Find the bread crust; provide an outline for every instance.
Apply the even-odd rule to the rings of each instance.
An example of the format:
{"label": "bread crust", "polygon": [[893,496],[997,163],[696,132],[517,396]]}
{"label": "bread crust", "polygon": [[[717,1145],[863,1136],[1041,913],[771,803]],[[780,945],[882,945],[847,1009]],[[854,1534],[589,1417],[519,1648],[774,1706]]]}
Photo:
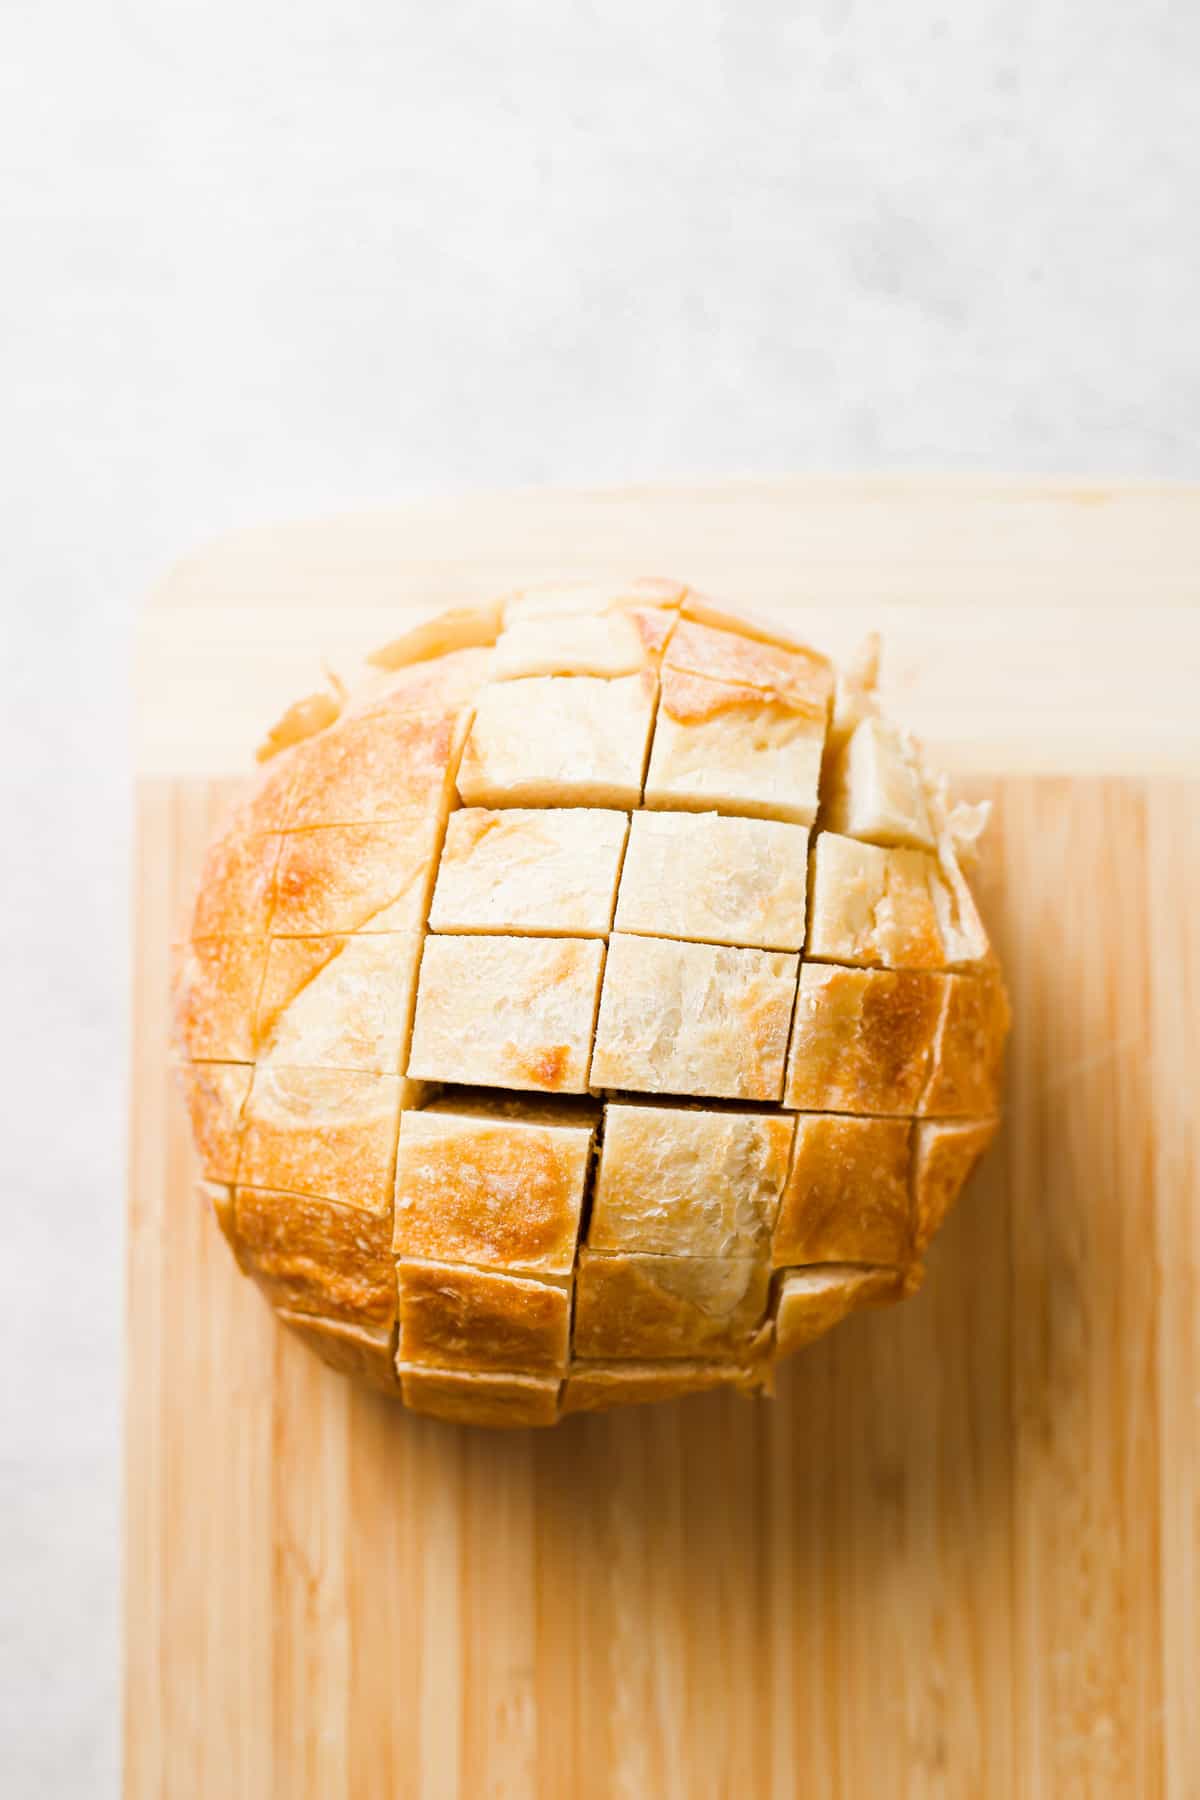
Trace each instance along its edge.
{"label": "bread crust", "polygon": [[863,1305],[884,1303],[902,1296],[903,1278],[899,1271],[850,1265],[830,1265],[786,1270],[779,1279],[775,1305],[776,1355],[782,1359],[823,1335]]}
{"label": "bread crust", "polygon": [[406,1064],[423,937],[417,932],[272,939],[269,945],[263,985],[257,1006],[255,1036],[259,1064],[348,1070],[381,1075],[397,1075]]}
{"label": "bread crust", "polygon": [[413,1412],[449,1422],[505,1429],[554,1425],[559,1417],[558,1401],[561,1383],[558,1379],[505,1373],[451,1371],[397,1364],[404,1403]]}
{"label": "bread crust", "polygon": [[645,804],[648,808],[719,812],[811,824],[816,814],[825,725],[807,702],[749,685],[716,680],[664,666],[661,678],[661,695],[645,787]]}
{"label": "bread crust", "polygon": [[904,1120],[812,1114],[798,1116],[791,1168],[781,1199],[772,1245],[774,1267],[822,1263],[856,1263],[901,1266],[910,1260],[913,1248],[910,1196],[911,1123]]}
{"label": "bread crust", "polygon": [[237,1177],[243,1109],[250,1090],[253,1070],[249,1064],[210,1062],[182,1064],[179,1072],[184,1088],[192,1129],[193,1140],[203,1176],[212,1182],[232,1184]]}
{"label": "bread crust", "polygon": [[579,1357],[594,1360],[647,1361],[680,1359],[744,1359],[766,1315],[767,1273],[763,1262],[752,1258],[708,1258],[617,1253],[601,1254],[585,1248],[580,1253],[576,1282],[574,1349]]}
{"label": "bread crust", "polygon": [[235,1191],[234,1223],[240,1263],[276,1307],[388,1333],[395,1319],[395,1283],[390,1251],[390,1220],[355,1208],[279,1191],[240,1184]]}
{"label": "bread crust", "polygon": [[391,1331],[374,1330],[340,1321],[294,1312],[280,1307],[278,1314],[280,1321],[291,1333],[299,1338],[327,1365],[339,1373],[351,1376],[394,1397],[400,1394],[400,1381],[395,1369]]}
{"label": "bread crust", "polygon": [[956,1201],[978,1162],[996,1134],[999,1120],[992,1119],[924,1120],[916,1126],[915,1163],[915,1205],[914,1242],[918,1254],[926,1248]]}
{"label": "bread crust", "polygon": [[448,1263],[400,1262],[396,1267],[399,1330],[398,1359],[407,1366],[543,1374],[566,1369],[570,1326],[570,1293],[566,1287],[511,1274]]}
{"label": "bread crust", "polygon": [[472,806],[590,806],[625,809],[639,804],[655,704],[656,683],[649,671],[610,680],[584,676],[529,677],[496,684],[481,693],[459,767],[457,787],[464,804]]}
{"label": "bread crust", "polygon": [[390,1210],[402,1093],[399,1077],[347,1071],[264,1064],[257,1067],[245,1108],[239,1178],[241,1184],[324,1200],[365,1213],[387,1214]]}
{"label": "bread crust", "polygon": [[889,971],[807,963],[801,967],[783,1103],[801,1111],[910,1115],[916,1112],[929,1079],[946,1000],[947,976],[931,971]]}
{"label": "bread crust", "polygon": [[581,1361],[569,1366],[560,1401],[562,1415],[603,1411],[619,1407],[668,1401],[723,1388],[748,1393],[760,1384],[754,1366],[720,1362],[614,1363],[589,1363]]}

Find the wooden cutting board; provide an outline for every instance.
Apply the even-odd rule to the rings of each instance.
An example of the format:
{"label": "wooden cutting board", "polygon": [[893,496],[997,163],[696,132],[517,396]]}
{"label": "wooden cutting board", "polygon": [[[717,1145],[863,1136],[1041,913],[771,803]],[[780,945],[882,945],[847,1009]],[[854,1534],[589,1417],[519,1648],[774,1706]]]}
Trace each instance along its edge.
{"label": "wooden cutting board", "polygon": [[[127,1405],[126,1784],[129,1795],[267,1800],[506,1795],[560,1800],[815,1796],[1195,1796],[1200,1782],[1200,490],[954,481],[808,479],[447,501],[348,522],[243,533],[177,569],[147,608],[141,638]],[[572,1421],[545,1435],[485,1435],[413,1418],[330,1374],[278,1328],[190,1193],[188,1140],[166,1071],[168,942],[209,829],[271,710],[310,688],[321,654],[368,649],[424,613],[525,580],[585,571],[671,573],[800,622],[835,652],[872,624],[888,636],[891,703],[996,811],[982,900],[1009,971],[1015,1015],[1004,1136],[935,1248],[923,1293],[905,1307],[856,1318],[784,1368],[774,1404],[719,1397]]]}

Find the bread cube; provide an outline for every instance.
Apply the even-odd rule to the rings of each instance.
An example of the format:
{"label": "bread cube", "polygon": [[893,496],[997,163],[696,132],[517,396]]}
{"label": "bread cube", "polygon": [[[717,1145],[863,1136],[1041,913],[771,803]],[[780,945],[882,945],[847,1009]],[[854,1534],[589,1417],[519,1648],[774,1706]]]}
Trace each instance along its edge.
{"label": "bread cube", "polygon": [[884,846],[906,846],[932,851],[935,843],[918,751],[911,737],[886,720],[872,716],[861,721],[832,763],[827,781],[825,821],[831,831]]}
{"label": "bread cube", "polygon": [[590,1248],[707,1257],[750,1257],[766,1253],[788,1168],[794,1121],[782,1115],[635,1105],[609,1104],[605,1110],[604,1137],[588,1235]]}
{"label": "bread cube", "polygon": [[410,932],[310,938],[275,938],[270,943],[265,976],[257,1011],[256,1036],[261,1063],[357,1070],[379,1074],[399,1074],[406,1061],[422,944],[421,934]]}
{"label": "bread cube", "polygon": [[779,1100],[798,968],[797,957],[762,951],[617,934],[610,941],[591,1072],[592,1087],[766,1101]]}
{"label": "bread cube", "polygon": [[492,674],[495,681],[537,676],[592,676],[610,678],[633,674],[658,662],[677,617],[672,608],[632,606],[589,615],[517,617],[507,626],[496,645]]}
{"label": "bread cube", "polygon": [[326,1200],[367,1213],[386,1213],[390,1210],[402,1090],[399,1077],[317,1068],[296,1068],[272,1063],[257,1067],[245,1109],[239,1184]]}
{"label": "bread cube", "polygon": [[801,967],[783,1103],[800,1110],[868,1114],[912,1114],[917,1111],[929,1072],[943,1010],[948,977],[932,971],[887,971],[808,963]]}
{"label": "bread cube", "polygon": [[590,808],[492,809],[465,808],[450,815],[430,913],[430,926],[437,932],[525,933],[604,936],[610,928],[629,820],[624,812]]}
{"label": "bread cube", "polygon": [[638,812],[633,815],[620,884],[615,924],[619,931],[786,951],[800,951],[805,935],[808,833],[804,827],[778,821],[681,812]]}
{"label": "bread cube", "polygon": [[441,1107],[402,1115],[397,1152],[393,1244],[397,1256],[441,1262],[460,1262],[566,1280],[573,1267],[594,1131],[592,1124],[554,1124],[498,1114],[465,1114]]}
{"label": "bread cube", "polygon": [[411,1411],[454,1423],[503,1428],[519,1428],[554,1425],[558,1418],[560,1378],[438,1370],[422,1367],[411,1367],[397,1363],[404,1403]]}
{"label": "bread cube", "polygon": [[427,936],[423,954],[408,1071],[413,1078],[564,1093],[585,1093],[605,946],[593,939],[480,936]]}
{"label": "bread cube", "polygon": [[806,1114],[798,1116],[791,1168],[782,1195],[772,1243],[772,1261],[776,1267],[821,1263],[857,1263],[901,1266],[911,1257],[913,1238],[909,1196],[910,1124],[905,1120]]}
{"label": "bread cube", "polygon": [[645,791],[646,807],[663,810],[715,811],[811,824],[816,813],[825,719],[808,703],[779,693],[663,668],[661,694]]}
{"label": "bread cube", "polygon": [[979,975],[955,974],[945,977],[945,999],[933,1055],[933,1070],[918,1109],[925,1115],[947,1117],[992,1115],[999,1107],[1004,1043],[1011,1017],[1005,987],[996,967],[987,965]]}
{"label": "bread cube", "polygon": [[745,685],[779,694],[799,709],[808,709],[815,720],[824,726],[835,678],[830,660],[811,649],[766,642],[738,630],[716,628],[689,617],[684,614],[670,637],[664,667],[717,681]]}
{"label": "bread cube", "polygon": [[821,832],[815,840],[810,873],[808,956],[846,964],[895,968],[941,968],[946,961],[934,895],[939,882],[937,860],[921,850],[881,848],[830,832]]}
{"label": "bread cube", "polygon": [[458,790],[464,803],[471,806],[590,806],[628,808],[639,804],[654,709],[656,683],[648,672],[610,680],[581,676],[532,677],[495,683],[482,691],[458,771]]}
{"label": "bread cube", "polygon": [[993,1119],[950,1121],[942,1120],[922,1121],[916,1128],[915,1164],[916,1168],[915,1191],[916,1195],[915,1248],[919,1254],[931,1241],[973,1169],[996,1133],[999,1121]]}
{"label": "bread cube", "polygon": [[574,1350],[581,1359],[745,1358],[764,1317],[767,1297],[767,1271],[760,1260],[647,1255],[599,1254],[587,1249],[581,1251],[576,1279]]}
{"label": "bread cube", "polygon": [[395,1317],[395,1282],[390,1250],[390,1223],[385,1214],[369,1214],[358,1208],[271,1189],[239,1185],[235,1196],[235,1221],[239,1262],[274,1304],[299,1313],[310,1313],[388,1332]]}
{"label": "bread cube", "polygon": [[893,1270],[831,1264],[785,1271],[780,1280],[775,1313],[775,1343],[777,1356],[787,1356],[830,1330],[860,1306],[899,1298],[904,1288],[901,1280]]}
{"label": "bread cube", "polygon": [[443,706],[432,712],[413,715],[387,707],[351,714],[298,749],[287,820],[289,828],[404,821],[421,812],[444,816],[451,802],[459,720],[458,708]]}
{"label": "bread cube", "polygon": [[417,810],[403,819],[381,824],[335,825],[287,833],[277,868],[272,935],[328,936],[363,931],[419,931],[424,926],[444,821],[433,811]]}
{"label": "bread cube", "polygon": [[563,1415],[607,1410],[614,1407],[668,1401],[719,1388],[747,1390],[755,1384],[755,1370],[735,1363],[677,1361],[658,1363],[571,1363],[562,1392],[561,1408]]}
{"label": "bread cube", "polygon": [[570,1322],[570,1292],[566,1286],[455,1264],[404,1262],[396,1264],[399,1331],[398,1358],[404,1365],[544,1373],[566,1368]]}

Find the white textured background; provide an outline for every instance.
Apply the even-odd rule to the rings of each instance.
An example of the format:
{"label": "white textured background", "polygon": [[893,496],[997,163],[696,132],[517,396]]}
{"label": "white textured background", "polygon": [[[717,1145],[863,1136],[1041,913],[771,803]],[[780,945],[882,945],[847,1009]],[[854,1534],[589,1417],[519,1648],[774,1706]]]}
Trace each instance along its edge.
{"label": "white textured background", "polygon": [[140,593],[167,561],[228,525],[464,486],[810,468],[909,467],[1200,475],[1200,8],[1186,0],[878,0],[465,4],[460,0],[7,0],[0,26],[0,432],[3,875],[0,892],[5,1107],[0,1276],[0,1755],[5,1796],[102,1797],[117,1791],[119,1674],[117,1562],[127,805],[124,745],[129,630]]}

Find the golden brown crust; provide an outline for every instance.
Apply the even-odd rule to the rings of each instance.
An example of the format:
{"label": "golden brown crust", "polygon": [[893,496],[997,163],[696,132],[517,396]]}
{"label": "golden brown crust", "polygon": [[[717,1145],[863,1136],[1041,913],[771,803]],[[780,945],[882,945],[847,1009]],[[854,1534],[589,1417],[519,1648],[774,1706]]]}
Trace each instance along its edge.
{"label": "golden brown crust", "polygon": [[531,933],[576,936],[604,936],[611,924],[629,819],[625,812],[594,808],[504,809],[464,808],[450,814],[430,912],[430,927],[437,932]]}
{"label": "golden brown crust", "polygon": [[764,1101],[779,1100],[799,961],[789,954],[615,934],[610,939],[592,1062],[592,1087]]}
{"label": "golden brown crust", "polygon": [[299,751],[289,800],[288,829],[330,825],[408,822],[424,811],[445,815],[451,800],[458,714],[455,708],[414,715],[383,709],[349,716]]}
{"label": "golden brown crust", "polygon": [[630,605],[592,614],[517,616],[508,624],[496,647],[493,676],[496,681],[533,676],[578,675],[616,678],[656,666],[675,625],[676,611],[666,607]]}
{"label": "golden brown crust", "polygon": [[751,1257],[766,1253],[789,1163],[795,1121],[782,1115],[612,1104],[605,1108],[604,1137],[587,1239],[591,1249],[709,1257]]}
{"label": "golden brown crust", "polygon": [[591,939],[472,936],[426,937],[421,967],[408,1073],[420,1079],[563,1093],[585,1093],[604,951],[603,943]]}
{"label": "golden brown crust", "polygon": [[198,1061],[252,1062],[254,1055],[254,1017],[267,954],[266,940],[241,937],[198,939],[175,952],[173,975],[175,1039],[188,1056]]}
{"label": "golden brown crust", "polygon": [[339,1321],[278,1309],[279,1321],[305,1343],[320,1359],[337,1372],[362,1380],[392,1396],[400,1394],[400,1381],[395,1369],[391,1331],[376,1331]]}
{"label": "golden brown crust", "polygon": [[918,1252],[924,1250],[940,1227],[983,1153],[991,1142],[998,1127],[998,1119],[980,1120],[929,1120],[920,1122],[916,1128],[915,1167],[915,1246]]}
{"label": "golden brown crust", "polygon": [[245,833],[230,829],[213,842],[205,856],[191,923],[192,939],[240,936],[255,939],[267,935],[273,904],[275,873],[283,840],[279,833]]}
{"label": "golden brown crust", "polygon": [[241,1266],[240,1248],[237,1241],[235,1217],[234,1188],[228,1183],[201,1178],[196,1184],[196,1195],[201,1204],[209,1209],[217,1225]]}
{"label": "golden brown crust", "polygon": [[639,804],[657,688],[653,676],[646,672],[610,680],[581,676],[528,677],[490,686],[479,695],[474,721],[459,764],[458,791],[464,803],[473,806],[589,806],[627,808]]}
{"label": "golden brown crust", "polygon": [[685,616],[671,635],[664,667],[716,680],[759,688],[781,696],[796,709],[809,711],[814,718],[824,723],[833,689],[833,668],[827,658],[808,648],[786,648],[745,635],[740,631],[718,628]]}
{"label": "golden brown crust", "polygon": [[825,719],[809,705],[751,685],[719,682],[663,666],[660,701],[645,788],[645,805],[650,808],[721,812],[810,824],[816,814]]}
{"label": "golden brown crust", "polygon": [[195,1143],[203,1175],[211,1181],[228,1184],[236,1181],[243,1109],[250,1089],[253,1070],[248,1064],[207,1062],[183,1065],[180,1070]]}
{"label": "golden brown crust", "polygon": [[808,829],[782,821],[723,816],[713,813],[652,811],[633,813],[615,917],[618,931],[786,951],[800,951],[805,937]]}
{"label": "golden brown crust", "polygon": [[374,825],[331,825],[286,834],[276,872],[273,935],[329,936],[362,930],[401,931],[420,929],[425,919],[444,822],[437,813],[421,809],[404,820]]}
{"label": "golden brown crust", "polygon": [[403,1262],[396,1264],[399,1331],[398,1359],[405,1365],[542,1374],[564,1368],[567,1360],[571,1298],[566,1286],[454,1264]]}
{"label": "golden brown crust", "polygon": [[419,932],[312,938],[276,938],[271,941],[256,1019],[256,1045],[260,1062],[275,1062],[289,1066],[355,1070],[379,1074],[397,1074],[406,1062],[422,942]]}
{"label": "golden brown crust", "polygon": [[339,1320],[378,1331],[389,1331],[395,1317],[395,1283],[390,1251],[390,1220],[352,1208],[274,1190],[238,1185],[235,1196],[235,1226],[241,1264],[277,1307]]}
{"label": "golden brown crust", "polygon": [[255,751],[256,761],[264,763],[329,728],[340,715],[343,703],[341,695],[328,689],[307,695],[289,706],[268,732]]}
{"label": "golden brown crust", "polygon": [[457,1424],[469,1424],[503,1429],[553,1425],[557,1422],[560,1381],[555,1378],[538,1378],[512,1374],[470,1373],[407,1367],[398,1363],[404,1403],[411,1411]]}
{"label": "golden brown crust", "polygon": [[478,671],[481,682],[491,667],[488,659],[464,657],[458,653],[487,648],[494,644],[502,628],[503,602],[499,600],[479,606],[450,608],[371,652],[366,659],[370,667],[389,672],[411,669],[415,672],[396,687],[396,693],[424,697],[430,680],[436,683],[437,697],[449,700],[446,675],[454,665],[454,674],[450,686],[457,691],[465,670]]}
{"label": "golden brown crust", "polygon": [[401,1119],[397,1157],[393,1247],[399,1257],[472,1263],[487,1267],[566,1278],[573,1267],[593,1135],[592,1126],[534,1124],[503,1116],[473,1116],[441,1110],[407,1113]]}
{"label": "golden brown crust", "polygon": [[572,618],[630,609],[654,608],[677,613],[685,593],[683,584],[664,578],[643,577],[622,581],[585,581],[534,584],[506,595],[501,604],[506,625],[533,618]]}
{"label": "golden brown crust", "polygon": [[585,1248],[580,1254],[576,1282],[574,1349],[578,1357],[595,1360],[644,1360],[745,1357],[765,1314],[768,1276],[763,1263],[751,1258],[732,1259],[595,1253]]}
{"label": "golden brown crust", "polygon": [[562,1393],[561,1410],[563,1416],[677,1399],[726,1387],[748,1393],[759,1384],[758,1372],[751,1366],[720,1362],[610,1363],[589,1363],[581,1361],[570,1364]]}
{"label": "golden brown crust", "polygon": [[822,1263],[859,1263],[903,1266],[912,1252],[909,1183],[911,1127],[909,1121],[813,1114],[798,1117],[791,1169],[783,1193],[772,1245],[774,1267]]}
{"label": "golden brown crust", "polygon": [[798,1110],[874,1114],[911,1114],[916,1111],[932,1066],[934,1044],[942,1018],[948,977],[928,971],[885,971],[806,963],[801,969],[783,1103]]}
{"label": "golden brown crust", "polygon": [[989,1116],[999,1108],[1004,1048],[1011,1017],[1006,990],[997,965],[991,964],[976,975],[949,975],[929,1080],[918,1109],[925,1116]]}
{"label": "golden brown crust", "polygon": [[287,1067],[273,1064],[258,1066],[246,1105],[239,1178],[243,1184],[321,1199],[370,1214],[390,1211],[402,1086],[398,1078],[338,1070]]}
{"label": "golden brown crust", "polygon": [[883,1303],[901,1297],[904,1279],[899,1270],[831,1264],[785,1271],[779,1280],[775,1302],[776,1356],[786,1357],[830,1330],[862,1305]]}

